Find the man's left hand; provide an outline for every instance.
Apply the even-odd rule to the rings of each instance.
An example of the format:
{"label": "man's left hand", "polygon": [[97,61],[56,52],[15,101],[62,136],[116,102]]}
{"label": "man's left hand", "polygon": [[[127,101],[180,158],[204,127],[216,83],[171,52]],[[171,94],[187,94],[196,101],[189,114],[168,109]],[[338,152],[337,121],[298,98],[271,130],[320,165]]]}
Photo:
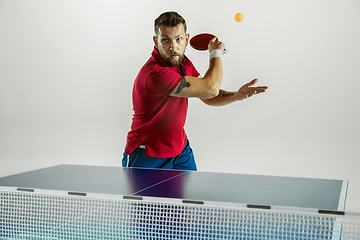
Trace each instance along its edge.
{"label": "man's left hand", "polygon": [[240,88],[236,94],[236,98],[239,100],[242,100],[250,97],[256,94],[262,93],[265,92],[268,88],[267,86],[253,87],[252,86],[259,81],[257,80],[259,79],[255,79],[250,82],[244,85]]}

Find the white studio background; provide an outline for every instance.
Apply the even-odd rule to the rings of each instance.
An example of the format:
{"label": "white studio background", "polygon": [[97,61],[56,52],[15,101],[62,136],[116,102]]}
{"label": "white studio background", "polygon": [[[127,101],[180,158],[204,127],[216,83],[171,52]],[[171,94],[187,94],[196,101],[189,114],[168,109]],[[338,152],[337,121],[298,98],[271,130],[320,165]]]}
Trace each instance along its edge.
{"label": "white studio background", "polygon": [[[204,31],[216,34],[226,45],[228,52],[223,58],[224,72],[223,89],[234,90],[254,78],[259,78],[259,85],[269,85],[269,90],[264,94],[221,108],[205,106],[199,99],[190,99],[188,119],[185,127],[197,160],[199,171],[206,171],[350,180],[346,211],[360,211],[360,173],[360,93],[360,2],[356,0],[280,0],[206,1],[177,1],[71,0],[0,0],[0,177],[60,164],[72,164],[120,166],[127,133],[130,127],[132,114],[131,95],[133,81],[140,68],[149,57],[153,47],[153,20],[164,11],[176,10],[186,19],[191,37]],[[188,47],[186,53],[203,76],[208,66],[208,54]],[[245,16],[241,23],[234,21],[234,15],[239,11]]]}

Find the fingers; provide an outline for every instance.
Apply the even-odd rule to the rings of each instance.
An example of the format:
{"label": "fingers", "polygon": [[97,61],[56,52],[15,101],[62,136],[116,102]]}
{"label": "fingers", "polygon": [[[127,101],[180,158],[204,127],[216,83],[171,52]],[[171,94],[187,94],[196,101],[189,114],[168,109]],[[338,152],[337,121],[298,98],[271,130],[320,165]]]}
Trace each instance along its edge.
{"label": "fingers", "polygon": [[252,87],[254,84],[258,82],[258,78],[254,79],[240,88],[238,92],[239,92],[242,97],[243,95],[242,99],[245,99],[257,94],[265,92],[268,88],[267,86]]}
{"label": "fingers", "polygon": [[268,88],[267,86],[263,86],[259,87],[249,87],[247,91],[247,93],[245,93],[245,98],[248,98],[253,96],[254,95],[265,92]]}
{"label": "fingers", "polygon": [[215,43],[217,38],[215,37],[211,39],[208,45],[209,52],[210,52],[214,49],[216,49],[212,46],[214,46],[214,42]]}
{"label": "fingers", "polygon": [[256,79],[254,79],[248,83],[247,82],[244,86],[248,87],[249,88],[253,85],[257,83],[258,81],[257,77]]}
{"label": "fingers", "polygon": [[257,77],[256,79],[254,79],[247,84],[249,86],[251,86],[257,83],[258,81]]}
{"label": "fingers", "polygon": [[251,92],[247,95],[253,96],[253,95],[265,92],[268,87],[258,87],[254,88],[251,88]]}
{"label": "fingers", "polygon": [[255,90],[257,93],[261,93],[266,91],[268,88],[267,86],[262,86],[264,87],[256,87]]}
{"label": "fingers", "polygon": [[[258,92],[265,92],[268,87],[266,86],[261,86],[259,87],[251,87],[254,89]],[[258,81],[257,77],[256,79],[254,79],[245,85],[249,88],[258,82]]]}
{"label": "fingers", "polygon": [[223,53],[225,51],[225,47],[224,43],[223,43],[219,41],[217,41],[217,37],[215,37],[211,39],[208,45],[209,52],[210,52],[215,49],[218,49],[222,50]]}
{"label": "fingers", "polygon": [[209,44],[216,41],[217,37],[215,37],[211,39],[209,43]]}
{"label": "fingers", "polygon": [[246,96],[246,98],[250,97],[257,94],[265,92],[268,88],[269,87],[258,87],[254,88],[250,88],[251,90]]}

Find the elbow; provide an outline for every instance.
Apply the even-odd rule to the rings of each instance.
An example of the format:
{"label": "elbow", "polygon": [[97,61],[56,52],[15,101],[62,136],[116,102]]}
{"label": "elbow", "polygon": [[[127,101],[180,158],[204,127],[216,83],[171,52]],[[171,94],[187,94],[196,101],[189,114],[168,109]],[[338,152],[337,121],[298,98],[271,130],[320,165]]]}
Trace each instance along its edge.
{"label": "elbow", "polygon": [[209,84],[209,93],[211,96],[211,98],[214,97],[218,96],[220,91],[221,86],[221,82],[223,81],[215,81],[213,82],[211,83],[213,84]]}
{"label": "elbow", "polygon": [[210,99],[215,97],[219,95],[222,81],[222,79],[221,77],[213,78],[206,78],[205,76],[204,80],[203,91],[204,89],[202,99]]}
{"label": "elbow", "polygon": [[219,95],[220,91],[220,85],[219,85],[217,86],[216,86],[212,88],[211,88],[210,92],[213,98],[214,97],[215,97]]}
{"label": "elbow", "polygon": [[219,95],[220,91],[220,86],[216,86],[218,85],[215,86],[211,86],[209,87],[207,92],[206,93],[204,97],[203,95],[203,99],[210,99],[215,97]]}

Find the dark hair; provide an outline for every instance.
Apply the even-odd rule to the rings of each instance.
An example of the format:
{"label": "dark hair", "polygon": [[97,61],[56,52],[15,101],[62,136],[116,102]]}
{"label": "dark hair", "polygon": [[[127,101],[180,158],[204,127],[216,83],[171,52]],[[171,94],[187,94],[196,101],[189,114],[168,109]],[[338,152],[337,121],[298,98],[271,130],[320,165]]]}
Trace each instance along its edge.
{"label": "dark hair", "polygon": [[154,26],[155,34],[157,37],[157,35],[161,24],[162,25],[169,27],[174,27],[181,23],[183,24],[185,32],[186,34],[187,28],[186,23],[184,18],[181,15],[174,11],[169,11],[171,12],[165,12],[160,15],[155,21]]}

